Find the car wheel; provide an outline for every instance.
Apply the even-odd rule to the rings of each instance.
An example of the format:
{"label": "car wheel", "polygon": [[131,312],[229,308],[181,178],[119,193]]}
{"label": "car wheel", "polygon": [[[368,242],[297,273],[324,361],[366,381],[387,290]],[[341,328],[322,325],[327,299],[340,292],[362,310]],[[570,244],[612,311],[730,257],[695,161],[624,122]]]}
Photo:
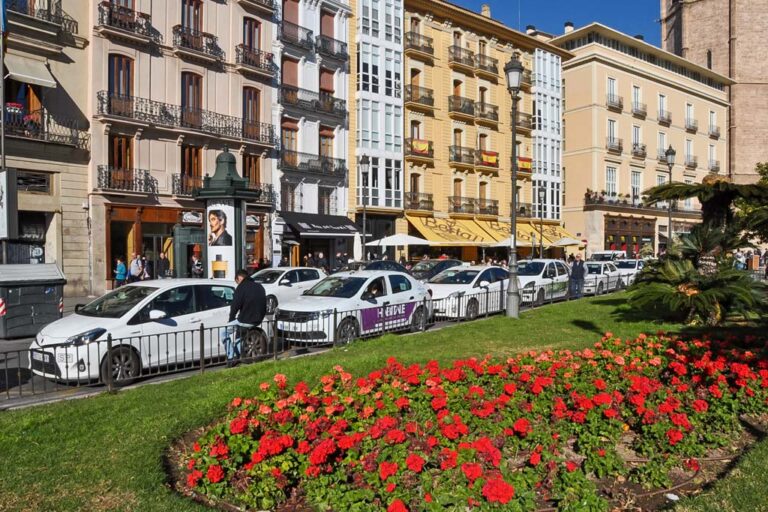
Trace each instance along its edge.
{"label": "car wheel", "polygon": [[252,328],[244,335],[242,350],[242,358],[248,360],[256,359],[265,355],[268,353],[268,342],[267,337],[263,330],[259,328]]}
{"label": "car wheel", "polygon": [[425,330],[426,326],[426,316],[423,306],[417,307],[412,316],[411,328],[411,332],[419,332]]}
{"label": "car wheel", "polygon": [[537,294],[535,301],[535,306],[540,306],[544,304],[545,298],[545,294],[543,289],[540,289]]}
{"label": "car wheel", "polygon": [[266,302],[266,306],[267,314],[273,314],[277,308],[278,304],[278,299],[274,296],[271,295],[267,297]]}
{"label": "car wheel", "polygon": [[598,284],[596,291],[596,295],[601,295],[603,292],[603,284],[602,282]]}
{"label": "car wheel", "polygon": [[108,381],[109,364],[111,359],[112,373],[112,381],[113,385],[118,387],[128,385],[135,381],[141,375],[141,363],[136,353],[130,347],[117,347],[112,349],[102,361],[100,375],[102,383],[106,384]]}
{"label": "car wheel", "polygon": [[348,318],[343,320],[337,329],[337,334],[336,339],[338,344],[347,344],[353,341],[359,337],[359,328],[356,320],[352,318]]}
{"label": "car wheel", "polygon": [[479,302],[475,299],[471,299],[467,305],[466,309],[465,320],[473,320],[477,318],[479,314]]}

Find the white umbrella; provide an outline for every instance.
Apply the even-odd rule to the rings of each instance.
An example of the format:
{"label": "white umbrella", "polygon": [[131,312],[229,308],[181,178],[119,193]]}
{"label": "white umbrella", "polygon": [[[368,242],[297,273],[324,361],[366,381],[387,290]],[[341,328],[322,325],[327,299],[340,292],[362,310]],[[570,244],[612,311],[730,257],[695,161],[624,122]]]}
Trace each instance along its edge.
{"label": "white umbrella", "polygon": [[430,245],[430,242],[424,239],[404,234],[397,234],[367,243],[366,246],[373,247],[391,247],[417,245]]}
{"label": "white umbrella", "polygon": [[360,234],[356,233],[354,236],[353,245],[353,259],[356,261],[360,261],[363,259],[363,255],[362,238]]}
{"label": "white umbrella", "polygon": [[553,246],[558,247],[578,246],[582,247],[586,244],[583,241],[568,237],[564,237],[557,241]]}
{"label": "white umbrella", "polygon": [[[490,247],[497,248],[511,248],[513,241],[513,235],[503,240],[490,245]],[[518,241],[517,246],[520,247],[531,247],[532,245],[531,241]]]}

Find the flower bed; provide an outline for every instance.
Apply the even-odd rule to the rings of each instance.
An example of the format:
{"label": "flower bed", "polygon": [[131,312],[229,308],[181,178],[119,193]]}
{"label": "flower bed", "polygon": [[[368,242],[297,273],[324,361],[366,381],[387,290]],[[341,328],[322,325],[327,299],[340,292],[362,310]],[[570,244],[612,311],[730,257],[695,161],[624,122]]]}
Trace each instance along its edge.
{"label": "flower bed", "polygon": [[608,334],[592,350],[525,353],[504,362],[468,359],[443,368],[435,362],[406,366],[391,358],[385,368],[357,378],[338,366],[313,387],[301,382],[291,386],[283,375],[276,375],[273,382],[262,383],[258,397],[233,399],[227,419],[206,431],[183,456],[186,489],[213,501],[260,509],[274,509],[296,494],[315,510],[362,511],[515,510],[550,508],[561,510],[607,510],[610,498],[599,484],[607,480],[634,482],[645,487],[662,488],[698,472],[703,458],[719,452],[743,432],[739,416],[768,412],[768,353],[763,340],[749,340],[736,348],[730,341],[682,341],[661,336],[619,341]]}

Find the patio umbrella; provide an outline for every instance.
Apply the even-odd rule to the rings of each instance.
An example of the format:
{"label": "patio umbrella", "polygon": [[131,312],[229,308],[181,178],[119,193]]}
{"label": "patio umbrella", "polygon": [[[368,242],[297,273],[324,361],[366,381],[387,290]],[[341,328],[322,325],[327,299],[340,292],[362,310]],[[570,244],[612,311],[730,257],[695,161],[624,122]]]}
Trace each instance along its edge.
{"label": "patio umbrella", "polygon": [[[497,248],[508,248],[512,247],[513,237],[511,236],[503,240],[490,245],[490,247]],[[531,247],[532,245],[531,241],[520,240],[517,244],[518,247]]]}
{"label": "patio umbrella", "polygon": [[366,246],[371,247],[391,247],[417,245],[430,245],[430,242],[424,239],[405,234],[397,234],[367,243]]}
{"label": "patio umbrella", "polygon": [[564,237],[559,240],[552,245],[555,247],[560,247],[577,246],[582,247],[586,244],[583,241],[568,237]]}
{"label": "patio umbrella", "polygon": [[360,234],[356,233],[354,236],[353,245],[353,259],[356,261],[360,261],[363,259],[363,255],[362,238]]}

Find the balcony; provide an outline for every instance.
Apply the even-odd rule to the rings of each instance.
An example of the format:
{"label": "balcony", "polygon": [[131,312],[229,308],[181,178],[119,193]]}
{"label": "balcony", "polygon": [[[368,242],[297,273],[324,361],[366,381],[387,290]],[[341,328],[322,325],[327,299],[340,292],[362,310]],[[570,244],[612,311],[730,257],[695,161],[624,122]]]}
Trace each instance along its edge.
{"label": "balcony", "polygon": [[[527,157],[522,157],[518,156],[517,175],[518,179],[524,179],[532,177],[534,164],[531,158]],[[512,167],[514,160],[510,157],[510,171],[512,171]],[[546,172],[542,171],[543,172],[546,174]]]}
{"label": "balcony", "polygon": [[404,89],[405,94],[404,101],[410,108],[422,108],[430,111],[434,109],[434,99],[433,90],[418,86],[412,85],[406,85]]}
{"label": "balcony", "polygon": [[671,123],[671,114],[669,111],[663,110],[659,110],[658,112],[657,119],[659,124],[665,125],[669,126]]}
{"label": "balcony", "polygon": [[609,152],[616,153],[623,153],[623,139],[619,138],[611,137],[606,137],[606,148]]}
{"label": "balcony", "polygon": [[274,61],[274,54],[256,49],[250,48],[242,44],[236,46],[236,59],[235,63],[238,70],[242,72],[248,72],[256,74],[266,78],[273,78],[277,72],[277,67]]}
{"label": "balcony", "polygon": [[81,128],[75,120],[54,116],[45,109],[30,111],[26,110],[22,104],[12,103],[6,103],[5,112],[5,135],[12,138],[25,139],[30,141],[70,146],[80,149],[89,150],[90,136],[89,132]]}
{"label": "balcony", "polygon": [[633,143],[632,150],[632,156],[636,158],[645,159],[647,155],[647,151],[646,144],[640,143]]}
{"label": "balcony", "polygon": [[475,159],[475,149],[467,147],[455,146],[449,146],[449,163],[454,166],[470,168],[474,167]]}
{"label": "balcony", "polygon": [[528,113],[517,111],[517,121],[515,124],[518,130],[530,132],[532,129],[532,115]]}
{"label": "balcony", "polygon": [[530,70],[524,70],[521,77],[521,85],[524,87],[529,88],[531,87],[533,82],[532,78],[532,74]]}
{"label": "balcony", "polygon": [[475,55],[475,69],[477,74],[490,76],[493,78],[497,78],[499,73],[498,60],[494,58],[480,54]]}
{"label": "balcony", "polygon": [[498,107],[494,105],[482,102],[475,102],[475,116],[477,121],[484,124],[490,124],[497,125],[499,121]]}
{"label": "balcony", "polygon": [[532,203],[516,202],[516,211],[518,216],[525,218],[533,218],[533,207]]}
{"label": "balcony", "polygon": [[104,36],[112,36],[144,44],[152,42],[162,43],[162,35],[151,26],[151,16],[147,14],[107,1],[102,1],[98,7],[98,24],[95,30]]}
{"label": "balcony", "polygon": [[415,57],[425,59],[431,61],[434,57],[434,52],[433,39],[422,35],[416,32],[407,32],[405,35],[405,47],[404,45],[405,54]]}
{"label": "balcony", "polygon": [[499,211],[498,200],[482,199],[478,199],[476,209],[478,215],[499,216]]}
{"label": "balcony", "polygon": [[203,181],[202,177],[196,176],[191,176],[183,174],[172,174],[172,194],[178,196],[191,197],[194,190],[202,188]]}
{"label": "balcony", "polygon": [[345,160],[328,157],[320,155],[297,152],[295,151],[283,150],[281,154],[280,166],[283,171],[289,171],[302,172],[340,179],[345,179],[347,175],[347,166]]}
{"label": "balcony", "polygon": [[61,4],[61,0],[49,0],[48,2],[29,0],[6,0],[5,4],[8,12],[21,15],[26,17],[56,25],[63,32],[70,34],[78,34],[78,22],[62,10]]}
{"label": "balcony", "polygon": [[666,150],[662,148],[659,148],[657,154],[657,159],[659,163],[667,164]]}
{"label": "balcony", "polygon": [[218,39],[215,35],[207,33],[188,27],[180,25],[173,26],[173,42],[174,52],[178,55],[205,61],[209,63],[217,63],[224,60],[225,55],[223,50],[219,46]]}
{"label": "balcony", "polygon": [[405,141],[405,155],[406,159],[415,160],[434,160],[434,149],[432,141],[421,139],[407,138]]}
{"label": "balcony", "polygon": [[299,48],[310,51],[314,50],[314,41],[313,32],[310,30],[288,21],[283,20],[281,25],[280,36],[281,41]]}
{"label": "balcony", "polygon": [[159,128],[193,130],[235,141],[250,142],[268,146],[276,146],[277,136],[274,125],[249,121],[238,117],[221,114],[205,110],[170,104],[133,96],[120,96],[101,90],[97,95],[97,116],[101,116],[105,119],[123,119],[134,125],[147,125]]}
{"label": "balcony", "polygon": [[719,160],[709,160],[709,163],[708,168],[710,172],[716,173],[720,172],[720,164]]}
{"label": "balcony", "polygon": [[647,116],[647,106],[645,103],[637,102],[632,102],[632,115],[637,117],[644,118]]}
{"label": "balcony", "polygon": [[433,194],[413,192],[405,192],[405,204],[404,206],[406,210],[414,210],[433,211],[434,207]]}
{"label": "balcony", "polygon": [[615,94],[607,94],[606,99],[606,106],[608,109],[620,112],[623,110],[623,97]]}
{"label": "balcony", "polygon": [[323,91],[317,92],[299,88],[294,86],[283,84],[280,89],[281,103],[286,106],[295,107],[305,112],[314,113],[320,112],[340,119],[345,119],[347,112],[346,100],[335,98],[331,93]]}
{"label": "balcony", "polygon": [[718,139],[720,136],[720,130],[719,126],[714,125],[710,125],[709,128],[708,132],[710,137],[713,138]]}
{"label": "balcony", "polygon": [[452,196],[448,197],[449,203],[449,213],[466,214],[473,214],[477,213],[477,199],[467,197]]}
{"label": "balcony", "polygon": [[331,58],[344,61],[349,59],[348,47],[347,43],[335,39],[325,35],[319,35],[316,42],[318,51],[320,54]]}
{"label": "balcony", "polygon": [[696,169],[698,165],[697,157],[692,155],[686,155],[685,160],[685,167],[689,169]]}
{"label": "balcony", "polygon": [[693,133],[696,133],[698,130],[698,124],[697,120],[689,118],[686,118],[685,123],[685,127],[686,131]]}
{"label": "balcony", "polygon": [[470,99],[457,96],[448,96],[448,110],[450,115],[461,118],[465,118],[468,120],[473,120],[475,116],[475,102]]}
{"label": "balcony", "polygon": [[448,61],[450,66],[467,70],[471,72],[474,71],[475,65],[474,53],[471,51],[456,45],[449,47],[449,56]]}
{"label": "balcony", "polygon": [[108,191],[156,194],[158,189],[156,180],[151,176],[150,171],[139,169],[126,169],[118,168],[108,165],[99,165],[97,168],[97,188],[101,190]]}
{"label": "balcony", "polygon": [[480,168],[480,170],[499,170],[499,153],[492,151],[478,149],[475,152],[475,166]]}
{"label": "balcony", "polygon": [[276,6],[274,0],[236,0],[245,8],[249,8],[255,10],[260,11],[266,14],[272,14],[276,11]]}
{"label": "balcony", "polygon": [[[608,210],[624,212],[645,212],[651,215],[658,215],[668,211],[667,207],[664,203],[647,204],[645,196],[641,197],[635,196],[618,194],[610,195],[588,190],[585,194],[585,210]],[[671,210],[692,218],[700,217],[701,212],[687,209],[682,210],[675,204]]]}

